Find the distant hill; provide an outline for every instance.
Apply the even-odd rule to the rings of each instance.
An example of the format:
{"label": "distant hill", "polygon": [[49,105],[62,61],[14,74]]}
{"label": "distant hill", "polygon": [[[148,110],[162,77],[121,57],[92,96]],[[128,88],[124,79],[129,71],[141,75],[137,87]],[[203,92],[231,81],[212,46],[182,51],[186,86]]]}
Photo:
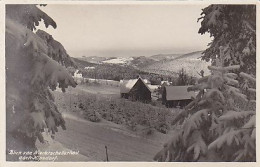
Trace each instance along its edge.
{"label": "distant hill", "polygon": [[88,57],[82,56],[84,57],[76,58],[78,59],[86,61],[92,63],[98,64],[102,63],[102,62],[113,58],[109,57],[105,57],[93,56]]}
{"label": "distant hill", "polygon": [[140,57],[104,57],[93,56],[89,57],[81,57],[76,59],[80,60],[95,64],[112,64],[124,66],[128,65],[138,69],[141,67],[145,67],[145,66],[153,64],[153,63],[158,61],[160,60],[152,57],[138,56]]}
{"label": "distant hill", "polygon": [[122,79],[131,79],[138,78],[138,76],[140,76],[144,79],[148,79],[149,80],[154,84],[159,84],[161,78],[165,79],[170,77],[173,75],[169,76],[162,76],[162,75],[145,72],[134,67],[130,65],[124,64],[120,64],[114,63],[115,59],[117,58],[109,59],[112,61],[113,59],[113,63],[101,63],[97,64],[95,63],[91,63],[81,59],[76,58],[72,58],[78,68],[78,70],[82,73],[83,77],[88,78],[105,79],[118,81]]}
{"label": "distant hill", "polygon": [[147,67],[145,66],[151,65],[159,60],[156,60],[150,57],[141,56],[139,57],[133,57],[133,59],[130,63],[129,65],[133,66],[134,67],[139,69],[140,68]]}
{"label": "distant hill", "polygon": [[86,67],[94,67],[98,65],[96,63],[92,63],[81,59],[80,58],[76,58],[72,57],[70,58],[74,61],[78,68],[83,68],[84,69]]}
{"label": "distant hill", "polygon": [[151,56],[148,58],[151,58],[157,61],[167,60],[176,58],[182,55],[183,54],[158,54],[156,55]]}
{"label": "distant hill", "polygon": [[168,74],[173,73],[177,74],[182,68],[190,75],[197,77],[199,77],[199,74],[196,72],[199,72],[204,69],[205,75],[209,74],[208,65],[210,65],[210,62],[201,61],[202,51],[196,51],[198,52],[194,52],[178,56],[170,60],[169,59],[167,60],[163,59],[163,60],[157,62],[143,68],[140,70],[147,72],[151,72],[159,74]]}
{"label": "distant hill", "polygon": [[202,52],[204,51],[196,51],[194,52],[193,52],[185,54],[178,56],[175,58],[173,59],[177,60],[175,59],[189,58],[193,58],[197,59],[201,57],[202,56]]}
{"label": "distant hill", "polygon": [[130,79],[135,78],[139,75],[142,75],[148,79],[147,75],[152,75],[154,80],[157,80],[162,77],[165,78],[173,77],[177,77],[178,72],[183,68],[190,76],[199,77],[198,73],[202,70],[204,70],[205,76],[209,74],[208,66],[210,63],[201,60],[202,51],[197,51],[190,53],[181,55],[179,54],[160,54],[147,57],[143,56],[135,57],[108,57],[110,58],[102,57],[98,57],[94,56],[90,57],[72,58],[81,71],[84,71],[83,75],[87,77],[97,77],[101,79],[111,79],[115,80],[124,79]]}
{"label": "distant hill", "polygon": [[101,63],[115,64],[128,65],[130,64],[133,59],[132,57],[112,57],[112,58],[102,61]]}

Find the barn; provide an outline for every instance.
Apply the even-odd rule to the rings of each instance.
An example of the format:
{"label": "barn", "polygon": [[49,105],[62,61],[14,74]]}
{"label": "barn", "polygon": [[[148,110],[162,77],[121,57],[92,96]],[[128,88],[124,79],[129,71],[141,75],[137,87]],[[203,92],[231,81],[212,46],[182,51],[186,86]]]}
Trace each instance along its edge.
{"label": "barn", "polygon": [[125,98],[134,101],[150,102],[151,100],[151,90],[143,79],[139,77],[138,79],[129,80],[125,80],[120,82],[120,90],[121,98]]}
{"label": "barn", "polygon": [[182,108],[184,107],[192,101],[191,97],[195,97],[195,92],[193,91],[188,92],[187,89],[187,88],[191,86],[165,86],[163,90],[162,97],[162,104],[163,104],[170,108],[180,106],[180,108]]}

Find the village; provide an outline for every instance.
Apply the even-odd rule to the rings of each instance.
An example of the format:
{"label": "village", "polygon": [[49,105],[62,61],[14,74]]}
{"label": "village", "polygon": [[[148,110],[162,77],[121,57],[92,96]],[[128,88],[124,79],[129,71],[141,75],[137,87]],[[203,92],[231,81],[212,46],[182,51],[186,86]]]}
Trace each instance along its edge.
{"label": "village", "polygon": [[[165,142],[170,139],[176,128],[180,128],[178,124],[172,125],[171,122],[196,95],[196,92],[187,92],[188,85],[184,86],[171,86],[171,82],[167,81],[162,81],[160,85],[152,85],[150,81],[139,76],[135,78],[131,79],[117,81],[112,80],[88,78],[84,78],[80,72],[76,70],[73,76],[78,85],[74,88],[70,88],[64,93],[58,89],[52,92],[54,96],[56,105],[66,121],[68,128],[66,131],[60,131],[55,136],[55,141],[63,145],[72,150],[76,148],[83,156],[88,156],[87,161],[96,160],[101,161],[105,161],[106,157],[104,147],[107,145],[109,161],[115,161],[130,160],[141,161],[145,160],[148,161],[153,158],[154,154],[161,146]],[[38,148],[47,149],[39,143]],[[53,144],[46,148],[52,150]],[[86,161],[86,157],[79,160]],[[139,154],[135,155],[138,149]],[[84,138],[88,142],[83,142]],[[73,139],[73,143],[69,142]]]}
{"label": "village", "polygon": [[192,91],[188,91],[188,87],[193,85],[173,86],[172,82],[166,81],[161,81],[161,85],[152,85],[150,81],[146,79],[144,79],[139,76],[135,79],[115,81],[113,80],[98,79],[88,78],[83,78],[82,74],[77,69],[73,76],[73,77],[78,84],[95,83],[103,85],[108,85],[116,87],[120,90],[120,97],[123,98],[128,99],[132,101],[137,101],[145,103],[149,103],[153,101],[161,101],[162,104],[169,108],[184,108],[188,103],[192,101],[192,98],[195,98],[196,92]]}

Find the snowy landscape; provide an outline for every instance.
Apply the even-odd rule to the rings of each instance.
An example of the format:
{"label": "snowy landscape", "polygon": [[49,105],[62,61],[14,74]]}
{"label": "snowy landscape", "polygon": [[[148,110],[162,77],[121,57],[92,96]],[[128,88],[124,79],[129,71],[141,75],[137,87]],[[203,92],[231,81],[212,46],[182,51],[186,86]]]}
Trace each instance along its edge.
{"label": "snowy landscape", "polygon": [[[256,162],[256,5],[174,5],[106,5],[59,5],[55,4],[41,5],[25,5],[13,4],[6,6],[6,58],[6,161],[25,161],[84,162],[93,161],[102,162],[125,161],[160,162],[164,161],[185,162]],[[71,23],[63,20],[65,16]],[[187,19],[179,18],[180,14]]]}

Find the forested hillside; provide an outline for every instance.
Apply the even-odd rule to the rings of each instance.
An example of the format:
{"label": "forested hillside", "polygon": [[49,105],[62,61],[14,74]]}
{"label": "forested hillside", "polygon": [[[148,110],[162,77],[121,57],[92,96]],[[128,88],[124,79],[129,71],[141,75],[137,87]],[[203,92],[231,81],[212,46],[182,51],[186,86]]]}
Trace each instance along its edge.
{"label": "forested hillside", "polygon": [[[132,79],[137,78],[140,76],[145,79],[151,80],[152,84],[159,84],[161,80],[165,80],[169,79],[170,80],[174,80],[174,76],[170,75],[163,75],[152,73],[145,72],[134,67],[129,65],[125,65],[111,64],[106,63],[100,64],[91,63],[86,61],[75,58],[72,58],[78,67],[78,68],[82,73],[84,78],[90,78],[103,79],[114,80],[118,81],[122,79]],[[86,69],[85,67],[95,67],[91,69]]]}
{"label": "forested hillside", "polygon": [[210,65],[210,62],[201,61],[201,57],[203,56],[202,51],[197,51],[199,52],[194,52],[178,56],[175,57],[171,59],[164,59],[146,67],[142,68],[143,71],[156,73],[161,74],[171,74],[173,75],[179,71],[183,68],[189,76],[200,77],[198,73],[202,70],[204,71],[206,75],[209,74],[209,70],[207,68],[208,65]]}

